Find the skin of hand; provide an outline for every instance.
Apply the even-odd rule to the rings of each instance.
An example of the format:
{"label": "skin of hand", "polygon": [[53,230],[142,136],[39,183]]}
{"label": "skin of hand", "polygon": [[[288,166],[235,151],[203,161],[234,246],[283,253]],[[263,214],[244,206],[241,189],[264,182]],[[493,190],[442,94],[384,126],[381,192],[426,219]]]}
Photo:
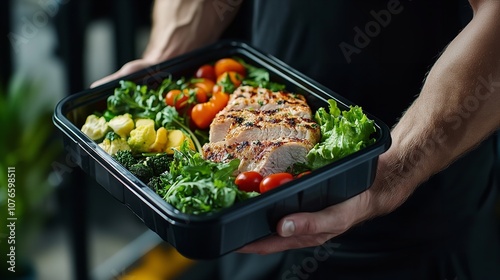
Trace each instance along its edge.
{"label": "skin of hand", "polygon": [[118,71],[95,82],[90,86],[92,88],[148,67],[170,58],[214,42],[233,20],[241,3],[236,3],[232,6],[216,7],[212,1],[206,0],[156,0],[153,7],[152,24],[152,28],[148,44],[142,58],[131,61],[122,66]]}
{"label": "skin of hand", "polygon": [[[474,11],[474,18],[448,46],[429,72],[420,94],[391,132],[393,141],[390,149],[379,157],[377,172],[373,185],[366,191],[344,202],[313,213],[296,213],[283,217],[277,225],[277,234],[245,246],[237,252],[265,254],[294,249],[321,245],[330,239],[343,233],[363,221],[392,212],[404,202],[422,182],[446,167],[459,157],[477,145],[500,126],[500,40],[500,20],[500,1],[490,0],[469,1]],[[476,110],[470,110],[467,115],[462,113],[468,102],[478,103]]]}

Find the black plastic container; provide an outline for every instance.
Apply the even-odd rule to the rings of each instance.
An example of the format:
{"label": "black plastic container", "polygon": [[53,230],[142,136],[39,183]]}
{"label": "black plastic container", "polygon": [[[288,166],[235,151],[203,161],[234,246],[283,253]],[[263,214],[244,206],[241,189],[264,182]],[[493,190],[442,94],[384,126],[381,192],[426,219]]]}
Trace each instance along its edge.
{"label": "black plastic container", "polygon": [[[305,211],[316,211],[345,200],[367,190],[374,180],[378,156],[389,148],[391,140],[388,127],[375,117],[367,113],[368,117],[374,120],[377,128],[376,143],[360,151],[268,192],[218,212],[200,215],[189,215],[180,212],[166,202],[127,170],[116,162],[93,141],[80,131],[87,115],[105,109],[107,98],[119,84],[117,80],[104,85],[72,95],[61,100],[55,109],[53,120],[55,124],[64,134],[64,144],[76,157],[78,165],[101,185],[114,197],[129,208],[151,229],[186,257],[196,259],[207,259],[216,258],[273,233],[280,218],[287,214]],[[237,56],[253,65],[267,69],[270,73],[273,81],[285,84],[289,91],[304,94],[313,110],[327,105],[326,99],[334,98],[342,110],[354,104],[296,71],[274,57],[265,54],[241,42],[225,41],[175,58],[123,78],[137,83],[158,86],[164,78],[171,75],[175,78],[191,76],[200,65],[213,62],[220,58]]]}

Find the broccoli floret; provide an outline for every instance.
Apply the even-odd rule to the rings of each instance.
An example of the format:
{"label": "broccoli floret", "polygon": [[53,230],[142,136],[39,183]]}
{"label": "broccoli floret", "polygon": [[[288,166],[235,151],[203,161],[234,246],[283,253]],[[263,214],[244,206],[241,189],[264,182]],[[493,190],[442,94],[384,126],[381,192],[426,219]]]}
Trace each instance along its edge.
{"label": "broccoli floret", "polygon": [[153,177],[153,171],[151,167],[147,166],[141,162],[140,163],[132,164],[134,165],[130,166],[129,171],[143,182],[146,184],[148,183],[150,178]]}
{"label": "broccoli floret", "polygon": [[157,194],[161,195],[162,191],[164,191],[164,184],[160,176],[152,176],[147,184],[147,186],[157,193]]}
{"label": "broccoli floret", "polygon": [[117,160],[120,164],[124,166],[125,168],[130,169],[131,166],[138,163],[138,160],[135,158],[130,150],[120,150],[112,157]]}
{"label": "broccoli floret", "polygon": [[153,171],[153,175],[157,176],[168,170],[171,162],[171,158],[166,154],[161,153],[156,155],[152,156],[146,158],[145,164],[150,167]]}

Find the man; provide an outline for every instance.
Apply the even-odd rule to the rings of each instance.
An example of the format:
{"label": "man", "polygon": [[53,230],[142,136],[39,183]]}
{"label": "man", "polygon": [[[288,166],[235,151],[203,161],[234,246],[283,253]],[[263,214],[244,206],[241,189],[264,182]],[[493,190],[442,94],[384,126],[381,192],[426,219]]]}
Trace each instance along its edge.
{"label": "man", "polygon": [[[256,242],[241,249],[239,253],[259,253],[267,256],[232,254],[222,259],[224,267],[220,277],[231,279],[499,279],[500,247],[495,234],[491,208],[495,193],[492,181],[495,142],[490,136],[500,125],[500,39],[500,0],[470,0],[470,8],[455,1],[370,1],[340,0],[336,1],[260,0],[245,2],[237,14],[238,6],[243,1],[157,0],[154,7],[151,38],[143,58],[129,63],[116,73],[95,84],[104,82],[215,41],[233,21],[250,22],[249,37],[253,45],[280,58],[294,67],[346,97],[394,127],[391,134],[393,141],[391,148],[379,157],[377,175],[370,189],[353,198],[315,213],[298,213],[286,216],[277,224],[277,235]],[[462,30],[463,8],[473,10],[473,17]]]}

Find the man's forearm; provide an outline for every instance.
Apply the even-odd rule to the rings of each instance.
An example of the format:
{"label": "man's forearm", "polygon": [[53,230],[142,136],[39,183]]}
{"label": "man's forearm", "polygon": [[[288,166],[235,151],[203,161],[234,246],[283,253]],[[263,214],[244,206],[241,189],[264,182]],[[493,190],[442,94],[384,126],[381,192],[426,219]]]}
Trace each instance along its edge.
{"label": "man's forearm", "polygon": [[448,46],[429,73],[420,95],[403,116],[392,132],[393,145],[380,159],[380,174],[390,174],[377,179],[371,190],[375,193],[388,195],[379,195],[374,204],[376,208],[374,212],[387,213],[400,205],[413,191],[421,183],[450,164],[460,156],[477,145],[477,144],[500,126],[500,36],[500,25],[497,20],[500,16],[500,2],[490,1],[476,1],[474,18],[467,26]]}
{"label": "man's forearm", "polygon": [[144,53],[144,59],[154,62],[158,62],[208,44],[213,42],[218,39],[221,34],[233,20],[238,10],[240,1],[231,1],[232,5],[220,6],[214,5],[214,1],[204,0],[156,0],[153,7],[152,24],[152,28],[148,45]]}

